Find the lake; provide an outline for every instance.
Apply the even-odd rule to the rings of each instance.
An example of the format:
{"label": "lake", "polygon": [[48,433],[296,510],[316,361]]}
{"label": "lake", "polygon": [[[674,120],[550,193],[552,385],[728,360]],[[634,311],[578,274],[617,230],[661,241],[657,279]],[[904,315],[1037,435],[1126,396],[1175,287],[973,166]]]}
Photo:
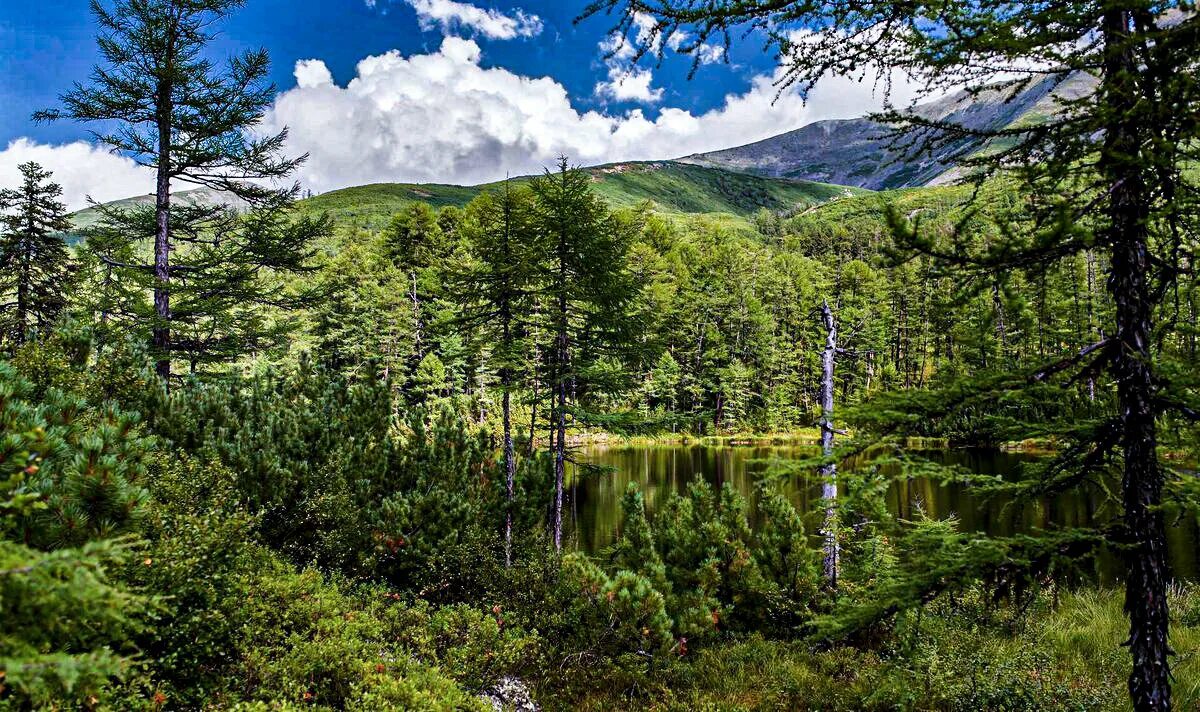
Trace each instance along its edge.
{"label": "lake", "polygon": [[[569,491],[566,534],[571,546],[592,553],[613,542],[620,531],[620,501],[630,481],[639,483],[650,516],[671,493],[682,493],[697,476],[719,486],[729,482],[750,501],[753,516],[757,482],[767,474],[772,462],[811,458],[819,451],[811,445],[628,445],[583,447],[574,454],[579,462],[611,468],[608,472],[582,474],[573,478]],[[1080,526],[1110,515],[1099,493],[1072,493],[1017,507],[995,498],[984,501],[963,484],[940,485],[926,478],[894,479],[887,495],[889,511],[907,519],[921,508],[933,517],[958,516],[962,529],[1004,535],[1041,528]],[[979,473],[1011,476],[1033,455],[1005,451],[952,449],[924,453],[929,457]],[[1200,580],[1200,533],[1195,516],[1188,516],[1168,527],[1170,558],[1176,577]],[[818,478],[796,474],[784,476],[780,485],[801,512],[812,511],[820,496]],[[1097,575],[1106,582],[1116,579],[1121,568],[1114,556],[1105,555],[1096,563]],[[809,516],[809,530],[815,532],[819,521]],[[866,460],[861,458],[848,467],[864,466]]]}

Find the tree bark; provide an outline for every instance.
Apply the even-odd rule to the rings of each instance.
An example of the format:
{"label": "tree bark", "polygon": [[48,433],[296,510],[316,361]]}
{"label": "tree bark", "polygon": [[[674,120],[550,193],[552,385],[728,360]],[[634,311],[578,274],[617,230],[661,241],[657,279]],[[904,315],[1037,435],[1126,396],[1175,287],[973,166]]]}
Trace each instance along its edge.
{"label": "tree bark", "polygon": [[555,424],[556,430],[554,447],[555,483],[554,518],[553,525],[555,550],[561,552],[563,495],[565,475],[565,415],[567,395],[567,365],[569,358],[567,326],[567,300],[565,294],[560,293],[559,302],[559,332],[557,336],[557,353],[558,371],[555,383],[556,393]]}
{"label": "tree bark", "polygon": [[[503,364],[500,370],[500,376],[502,392],[502,417],[506,496],[505,539],[505,556],[506,568],[512,565],[513,515],[512,511],[515,497],[515,458],[513,442],[511,416],[511,389],[513,378],[513,370],[511,365],[512,349],[512,336],[511,283],[507,283],[500,315],[502,322],[502,340],[505,351]],[[509,232],[511,223],[509,196],[505,196],[505,229],[503,251],[511,261]]]}
{"label": "tree bark", "polygon": [[173,84],[170,74],[173,70],[172,66],[173,28],[169,28],[168,33],[167,65],[164,69],[168,76],[160,80],[157,87],[156,114],[158,137],[155,214],[156,224],[154,251],[155,286],[153,295],[156,319],[152,332],[152,344],[157,353],[156,372],[165,381],[169,381],[171,364],[170,305],[170,197],[172,122],[172,98]]}
{"label": "tree bark", "polygon": [[1159,509],[1164,481],[1156,453],[1156,411],[1151,360],[1152,306],[1148,225],[1150,197],[1137,162],[1142,153],[1143,131],[1132,117],[1140,96],[1134,79],[1139,65],[1129,41],[1130,12],[1110,9],[1103,17],[1105,52],[1101,91],[1113,118],[1105,133],[1099,164],[1110,187],[1108,206],[1108,245],[1112,254],[1108,286],[1115,305],[1118,350],[1113,366],[1117,387],[1122,428],[1124,523],[1128,540],[1125,610],[1130,619],[1129,643],[1133,665],[1128,685],[1135,710],[1170,710],[1171,702],[1169,663],[1166,541],[1163,517]]}
{"label": "tree bark", "polygon": [[[837,325],[831,308],[826,300],[822,305],[822,319],[827,332],[826,344],[822,356],[821,404],[822,409],[821,428],[821,440],[823,456],[827,459],[832,458],[834,449],[834,429],[833,420],[834,398],[834,375],[837,345]],[[837,530],[837,499],[836,464],[829,462],[819,469],[822,480],[822,499],[826,502],[822,532],[823,540],[823,569],[827,585],[832,589],[837,586],[840,552]]]}

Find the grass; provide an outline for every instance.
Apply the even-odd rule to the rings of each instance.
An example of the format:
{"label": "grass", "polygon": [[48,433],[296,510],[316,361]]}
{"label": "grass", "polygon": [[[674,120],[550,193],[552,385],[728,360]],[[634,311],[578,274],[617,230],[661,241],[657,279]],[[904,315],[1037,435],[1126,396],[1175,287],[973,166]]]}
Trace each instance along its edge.
{"label": "grass", "polygon": [[[845,645],[822,650],[804,641],[780,641],[754,635],[699,649],[636,690],[600,687],[565,705],[586,710],[637,709],[676,710],[1125,710],[1129,706],[1125,683],[1129,670],[1128,649],[1121,645],[1128,635],[1120,590],[1089,589],[1063,594],[1057,604],[1045,595],[1021,618],[1008,608],[988,606],[980,596],[936,602],[921,616],[903,615],[889,635],[868,649]],[[1171,589],[1172,635],[1175,709],[1200,709],[1200,589],[1193,585]]]}
{"label": "grass", "polygon": [[[658,211],[670,214],[694,214],[723,213],[746,217],[763,208],[777,212],[801,210],[843,197],[867,193],[862,190],[807,181],[763,177],[692,165],[663,161],[612,164],[585,169],[592,175],[595,191],[614,208],[629,207],[648,201],[654,202]],[[327,212],[338,222],[374,230],[384,227],[392,215],[410,203],[425,202],[435,207],[453,206],[462,207],[484,190],[498,188],[499,183],[470,186],[387,183],[360,186],[333,191],[301,201],[302,209],[314,212]],[[528,177],[513,179],[518,182],[529,181]]]}

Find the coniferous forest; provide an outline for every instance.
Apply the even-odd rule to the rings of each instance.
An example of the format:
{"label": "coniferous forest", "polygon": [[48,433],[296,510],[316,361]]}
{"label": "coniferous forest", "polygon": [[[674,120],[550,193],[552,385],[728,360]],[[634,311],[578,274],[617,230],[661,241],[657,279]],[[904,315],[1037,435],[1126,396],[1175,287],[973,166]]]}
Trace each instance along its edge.
{"label": "coniferous forest", "polygon": [[[176,710],[409,709],[1200,710],[1200,479],[1200,283],[1195,272],[1200,241],[1200,24],[1194,3],[1123,0],[933,2],[597,0],[578,17],[644,33],[643,61],[764,38],[786,67],[780,85],[804,87],[869,66],[924,76],[928,92],[1021,94],[1034,84],[1083,81],[1088,90],[1048,94],[1053,109],[991,130],[923,112],[889,109],[875,116],[896,156],[952,156],[955,180],[877,191],[673,160],[586,166],[561,155],[540,173],[477,186],[375,184],[310,194],[286,131],[261,131],[275,96],[264,49],[217,56],[208,51],[244,0],[94,0],[96,63],[84,82],[63,85],[56,105],[28,109],[38,123],[83,126],[102,145],[154,173],[153,195],[69,211],[55,173],[33,161],[19,165],[20,183],[0,191],[0,709]],[[626,448],[649,461],[659,452],[726,452],[750,443],[766,448],[745,483],[724,470],[669,484],[634,478],[606,512],[583,495],[618,476],[593,455]],[[922,490],[964,492],[981,511],[940,511]],[[971,466],[981,452],[1014,456],[1004,471]]]}

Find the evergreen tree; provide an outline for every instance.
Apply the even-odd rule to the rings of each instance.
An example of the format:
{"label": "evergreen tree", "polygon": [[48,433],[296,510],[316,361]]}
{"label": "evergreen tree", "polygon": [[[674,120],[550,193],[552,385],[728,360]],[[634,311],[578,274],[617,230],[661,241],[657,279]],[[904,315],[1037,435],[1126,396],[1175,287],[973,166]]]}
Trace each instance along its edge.
{"label": "evergreen tree", "polygon": [[[287,345],[287,338],[295,327],[295,311],[316,301],[321,291],[290,278],[310,272],[315,242],[329,234],[331,224],[325,216],[292,215],[290,193],[280,194],[243,213],[226,206],[183,204],[174,207],[175,220],[171,320],[173,337],[169,349],[175,359],[185,361],[193,374],[203,367],[228,363],[245,356],[269,354]],[[120,209],[101,206],[102,222],[90,230],[89,251],[98,255],[96,280],[106,282],[110,268],[115,271],[119,283],[114,289],[118,312],[103,311],[94,315],[102,321],[123,314],[129,317],[126,328],[141,334],[155,319],[139,296],[153,290],[157,279],[151,271],[134,262],[118,260],[117,255],[137,255],[137,245],[152,233],[154,216],[151,208]]]}
{"label": "evergreen tree", "polygon": [[[191,240],[211,250],[218,246],[231,221],[227,211],[216,207],[184,206],[172,199],[172,187],[181,183],[218,189],[266,210],[269,222],[299,190],[277,191],[252,181],[286,178],[303,161],[280,156],[287,132],[254,139],[252,130],[272,103],[276,90],[266,79],[269,67],[266,50],[250,50],[231,59],[227,67],[219,67],[204,54],[215,35],[215,26],[244,4],[244,0],[118,0],[111,6],[92,0],[91,8],[101,32],[96,39],[104,62],[94,68],[89,86],[80,84],[61,98],[64,108],[35,113],[37,120],[68,118],[85,122],[102,122],[103,128],[94,134],[99,142],[157,171],[153,214],[153,265],[128,265],[133,270],[153,275],[154,313],[151,329],[159,376],[168,378],[171,369],[172,331],[178,319],[190,317],[196,305],[185,305],[181,313],[172,310],[173,278],[184,277],[190,266],[175,267],[171,254],[180,242]],[[254,261],[269,254],[279,260],[288,240],[252,249],[251,269],[262,267]],[[279,224],[267,226],[252,218],[242,229],[259,232],[253,239],[271,239]],[[194,355],[205,336],[202,328],[189,330],[183,349]],[[222,297],[236,301],[239,289],[217,285]]]}
{"label": "evergreen tree", "polygon": [[130,434],[131,417],[110,408],[94,414],[78,399],[52,389],[40,403],[32,384],[17,374],[8,363],[0,362],[0,521],[0,673],[0,703],[20,709],[51,708],[68,699],[82,706],[86,698],[98,696],[112,679],[123,676],[128,668],[129,638],[149,601],[113,581],[111,574],[132,555],[131,526],[144,512],[147,496],[137,480],[148,442]]}
{"label": "evergreen tree", "polygon": [[[1108,372],[1115,381],[1116,409],[1102,422],[1067,430],[1082,455],[1049,469],[1077,468],[1077,478],[1058,477],[1041,488],[1072,486],[1112,453],[1120,456],[1122,521],[1113,530],[1126,552],[1126,599],[1133,664],[1128,686],[1135,710],[1163,710],[1171,707],[1168,634],[1166,541],[1161,503],[1167,470],[1157,453],[1159,419],[1195,412],[1181,383],[1166,382],[1154,333],[1164,325],[1163,298],[1192,264],[1197,188],[1187,167],[1196,161],[1200,124],[1200,83],[1196,83],[1200,21],[1190,1],[1100,0],[1016,3],[1005,0],[931,3],[785,0],[780,2],[661,0],[595,0],[586,12],[620,8],[622,31],[640,16],[651,18],[650,41],[657,47],[686,30],[692,51],[716,34],[726,37],[737,27],[768,27],[787,64],[786,83],[808,88],[825,75],[861,76],[864,71],[907,71],[933,92],[965,86],[970,93],[996,87],[1012,95],[1041,81],[1054,88],[1072,80],[1085,90],[1058,96],[1055,116],[986,133],[993,146],[964,162],[982,177],[1006,170],[1015,175],[1030,202],[1023,231],[1004,230],[1003,238],[980,250],[959,239],[950,244],[899,224],[907,242],[947,265],[993,277],[1002,270],[1052,264],[1071,255],[1097,248],[1108,255],[1108,287],[1115,310],[1107,337],[1010,384],[1041,383],[1069,374]],[[949,118],[936,120],[894,110],[885,117],[901,130],[901,141],[918,148],[962,146],[961,138],[981,135]]]}
{"label": "evergreen tree", "polygon": [[52,174],[33,161],[18,166],[22,176],[21,188],[0,190],[0,300],[0,338],[20,345],[32,327],[46,328],[55,320],[65,304],[65,296],[71,275],[70,255],[60,233],[71,228],[64,205],[59,199],[63,190],[57,183],[48,182]]}

